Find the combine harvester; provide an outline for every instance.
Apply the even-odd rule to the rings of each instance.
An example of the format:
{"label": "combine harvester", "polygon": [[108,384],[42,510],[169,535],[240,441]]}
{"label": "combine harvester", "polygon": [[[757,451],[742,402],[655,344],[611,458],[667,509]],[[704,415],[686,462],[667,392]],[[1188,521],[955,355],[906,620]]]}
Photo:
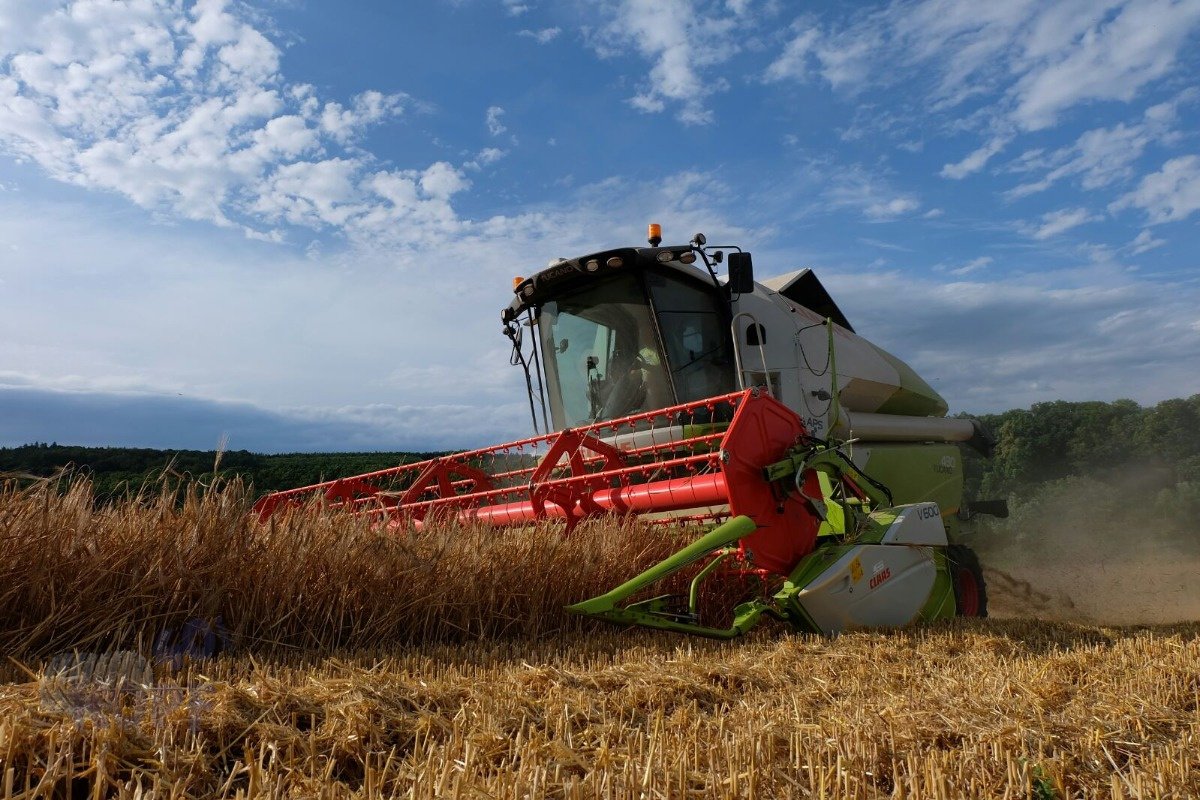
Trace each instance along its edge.
{"label": "combine harvester", "polygon": [[[903,625],[917,620],[986,615],[986,591],[976,555],[956,541],[959,521],[980,512],[1004,515],[1003,503],[964,504],[961,442],[988,454],[991,441],[976,421],[946,417],[945,401],[906,364],[859,336],[809,269],[755,283],[750,253],[733,246],[709,246],[701,233],[687,245],[662,247],[659,226],[650,225],[649,247],[615,249],[555,262],[531,277],[514,279],[514,300],[502,311],[503,333],[512,341],[512,362],[524,371],[536,437],[265,496],[255,508],[261,517],[322,497],[325,504],[382,519],[404,531],[450,521],[512,527],[558,519],[568,534],[582,520],[601,515],[636,515],[659,524],[696,526],[697,538],[676,554],[606,594],[569,607],[570,611],[620,623],[718,637],[740,636],[766,613],[800,629],[831,634],[848,627]],[[720,627],[702,613],[703,584],[718,575],[755,585],[749,600],[719,612]],[[687,594],[647,597],[651,586],[690,568],[692,578]]]}

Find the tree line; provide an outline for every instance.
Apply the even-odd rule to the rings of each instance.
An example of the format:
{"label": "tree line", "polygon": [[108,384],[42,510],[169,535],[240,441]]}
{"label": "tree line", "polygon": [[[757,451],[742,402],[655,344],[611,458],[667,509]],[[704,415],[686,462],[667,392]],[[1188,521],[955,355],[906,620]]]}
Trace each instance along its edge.
{"label": "tree line", "polygon": [[384,469],[441,455],[435,452],[398,452],[258,454],[243,450],[220,452],[193,450],[168,450],[144,448],[65,446],[54,443],[35,443],[11,448],[0,448],[0,473],[19,476],[48,477],[65,468],[89,474],[99,500],[113,499],[155,484],[165,476],[208,481],[217,474],[226,479],[237,477],[252,485],[259,494],[311,484],[330,479]]}
{"label": "tree line", "polygon": [[1147,487],[1169,487],[1184,483],[1200,485],[1200,394],[1186,399],[1173,399],[1145,408],[1130,400],[1078,402],[1056,401],[1035,404],[1030,408],[978,416],[995,438],[994,455],[986,460],[970,452],[965,460],[967,496],[1024,498],[1045,483],[1083,475],[1101,481],[1140,479]]}
{"label": "tree line", "polygon": [[1047,402],[980,418],[996,437],[994,457],[986,461],[967,450],[964,457],[967,499],[1007,498],[1012,516],[1003,520],[980,517],[973,544],[991,564],[1058,563],[1067,551],[1072,558],[1117,562],[1124,558],[1143,557],[1147,552],[1176,554],[1183,559],[1200,556],[1200,394],[1144,407],[1128,400],[1109,402]]}

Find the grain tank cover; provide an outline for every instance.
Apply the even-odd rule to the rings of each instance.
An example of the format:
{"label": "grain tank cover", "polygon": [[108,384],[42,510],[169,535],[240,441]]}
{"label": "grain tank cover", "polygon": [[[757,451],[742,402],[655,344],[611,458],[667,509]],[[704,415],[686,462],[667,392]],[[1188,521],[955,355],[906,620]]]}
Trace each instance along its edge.
{"label": "grain tank cover", "polygon": [[804,268],[787,274],[761,280],[762,284],[796,304],[809,309],[822,317],[826,317],[847,330],[854,332],[854,329],[811,269]]}

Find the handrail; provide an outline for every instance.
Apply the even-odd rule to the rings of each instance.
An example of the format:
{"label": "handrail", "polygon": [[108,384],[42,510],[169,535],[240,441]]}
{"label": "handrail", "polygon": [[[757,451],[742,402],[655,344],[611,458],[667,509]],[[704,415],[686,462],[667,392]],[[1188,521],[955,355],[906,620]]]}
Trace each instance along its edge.
{"label": "handrail", "polygon": [[750,321],[752,326],[756,326],[758,334],[758,345],[764,378],[767,383],[766,389],[770,392],[770,379],[767,364],[764,345],[765,335],[765,329],[750,312],[743,311],[735,315],[731,322],[731,334],[733,338],[735,362],[737,373],[739,389],[746,389],[745,372],[741,355],[741,344],[738,334],[738,320],[743,317],[747,317]]}

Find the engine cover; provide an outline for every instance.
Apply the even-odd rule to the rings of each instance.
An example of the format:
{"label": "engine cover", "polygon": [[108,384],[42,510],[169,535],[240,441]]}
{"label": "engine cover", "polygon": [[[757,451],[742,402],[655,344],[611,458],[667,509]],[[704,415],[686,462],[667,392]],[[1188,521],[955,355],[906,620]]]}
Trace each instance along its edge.
{"label": "engine cover", "polygon": [[895,518],[888,527],[881,540],[881,544],[894,544],[944,546],[948,544],[945,528],[939,507],[936,502],[922,502],[896,507],[892,510],[896,512]]}

